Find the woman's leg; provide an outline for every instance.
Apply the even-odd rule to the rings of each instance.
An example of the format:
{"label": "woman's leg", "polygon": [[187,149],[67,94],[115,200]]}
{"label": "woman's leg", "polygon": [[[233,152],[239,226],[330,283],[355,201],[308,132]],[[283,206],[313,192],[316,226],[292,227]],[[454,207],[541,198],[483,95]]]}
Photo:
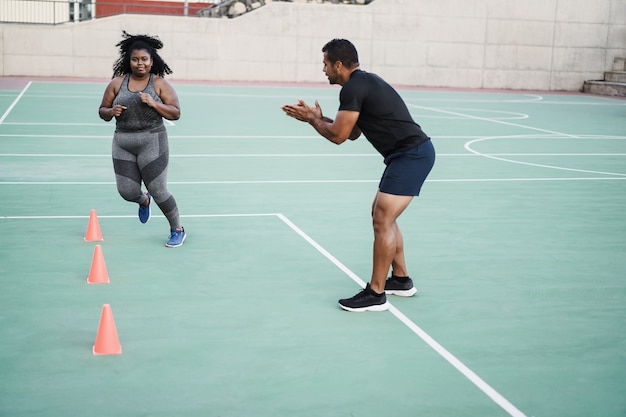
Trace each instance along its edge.
{"label": "woman's leg", "polygon": [[127,134],[122,134],[115,132],[112,147],[112,156],[113,166],[116,178],[117,189],[120,195],[124,200],[141,204],[148,199],[142,192],[141,187],[141,174],[137,162],[137,156],[123,147]]}
{"label": "woman's leg", "polygon": [[169,160],[169,149],[167,132],[164,127],[161,129],[149,132],[149,140],[147,140],[138,156],[138,165],[142,179],[148,191],[167,219],[170,225],[170,229],[176,229],[181,227],[178,209],[176,201],[173,195],[168,191],[167,184],[167,172]]}

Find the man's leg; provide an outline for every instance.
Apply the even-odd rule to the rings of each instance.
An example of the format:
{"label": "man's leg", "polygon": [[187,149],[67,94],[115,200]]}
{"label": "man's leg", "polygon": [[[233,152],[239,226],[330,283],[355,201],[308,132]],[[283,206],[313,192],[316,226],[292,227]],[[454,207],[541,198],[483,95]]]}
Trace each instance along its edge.
{"label": "man's leg", "polygon": [[374,233],[373,258],[373,266],[370,284],[371,289],[377,293],[384,293],[385,285],[390,266],[400,276],[407,276],[404,256],[402,235],[396,221],[412,200],[414,196],[401,196],[389,194],[378,191],[373,204],[372,213],[372,218]]}
{"label": "man's leg", "polygon": [[396,252],[391,264],[392,272],[395,276],[402,277],[408,276],[408,271],[406,265],[404,254],[403,237],[397,222],[394,223],[395,228],[396,238]]}

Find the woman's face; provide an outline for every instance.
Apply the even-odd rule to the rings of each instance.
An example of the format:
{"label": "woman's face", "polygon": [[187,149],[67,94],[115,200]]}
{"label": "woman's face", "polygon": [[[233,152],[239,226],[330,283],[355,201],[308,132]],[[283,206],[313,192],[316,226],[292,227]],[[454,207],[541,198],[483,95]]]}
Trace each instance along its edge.
{"label": "woman's face", "polygon": [[149,74],[152,66],[152,60],[151,56],[147,50],[143,49],[132,50],[130,57],[130,64],[131,70],[133,74],[141,76]]}

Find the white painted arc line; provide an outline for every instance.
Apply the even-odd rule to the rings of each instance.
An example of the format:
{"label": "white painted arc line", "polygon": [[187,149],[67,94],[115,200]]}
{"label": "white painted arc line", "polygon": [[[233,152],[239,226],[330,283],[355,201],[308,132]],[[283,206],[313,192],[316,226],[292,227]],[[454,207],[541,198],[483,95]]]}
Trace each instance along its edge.
{"label": "white painted arc line", "polygon": [[483,157],[504,162],[528,166],[574,172],[602,175],[626,176],[626,174],[620,173],[597,171],[563,167],[552,165],[534,163],[504,158],[480,152],[473,149],[472,146],[474,143],[496,139],[501,139],[501,137],[486,137],[472,140],[465,143],[464,147],[467,151]]}
{"label": "white painted arc line", "polygon": [[6,118],[25,93],[32,83],[32,81],[29,81],[28,83],[12,103],[7,109],[0,119],[0,124],[2,124]]}
{"label": "white painted arc line", "polygon": [[[526,417],[526,415],[519,410],[453,355],[437,342],[429,335],[395,307],[390,303],[389,311],[449,363],[469,380],[511,416],[514,417]],[[366,284],[361,279],[303,231],[282,214],[276,215],[293,230],[341,270],[345,273],[363,289]]]}

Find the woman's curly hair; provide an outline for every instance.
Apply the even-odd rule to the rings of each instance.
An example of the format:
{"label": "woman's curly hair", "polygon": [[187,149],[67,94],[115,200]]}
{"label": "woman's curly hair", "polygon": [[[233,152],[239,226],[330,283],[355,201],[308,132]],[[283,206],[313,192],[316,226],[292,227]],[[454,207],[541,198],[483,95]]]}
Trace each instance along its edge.
{"label": "woman's curly hair", "polygon": [[154,37],[147,35],[131,35],[123,30],[123,40],[116,45],[119,49],[119,57],[113,67],[113,78],[123,75],[131,73],[130,58],[132,51],[139,50],[147,50],[153,60],[153,64],[150,72],[162,77],[166,74],[170,74],[173,72],[158,54],[157,50],[163,48],[163,43],[158,37]]}

